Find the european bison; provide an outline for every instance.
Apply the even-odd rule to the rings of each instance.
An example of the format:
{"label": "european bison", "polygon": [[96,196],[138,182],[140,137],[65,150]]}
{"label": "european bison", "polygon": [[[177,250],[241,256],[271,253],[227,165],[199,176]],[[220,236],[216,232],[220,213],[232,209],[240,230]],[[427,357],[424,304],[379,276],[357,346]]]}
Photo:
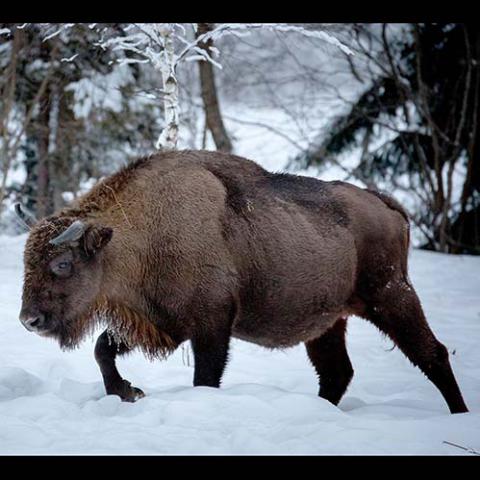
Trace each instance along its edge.
{"label": "european bison", "polygon": [[194,385],[219,387],[227,359],[230,336],[271,348],[285,348],[303,342],[320,379],[319,395],[337,405],[354,374],[345,346],[345,330],[348,315],[362,316],[388,335],[412,362],[420,368],[442,393],[452,413],[468,411],[450,367],[447,349],[433,336],[407,273],[409,233],[408,218],[401,206],[389,196],[341,182],[329,182],[287,174],[271,174],[253,162],[233,155],[206,151],[168,151],[140,159],[103,181],[69,207],[32,225],[24,254],[25,272],[21,321],[28,330],[57,339],[63,348],[74,347],[101,322],[108,328],[98,339],[94,352],[108,393],[119,395],[124,401],[134,401],[144,393],[119,376],[114,358],[138,347],[150,358],[165,356],[190,339],[195,360]]}

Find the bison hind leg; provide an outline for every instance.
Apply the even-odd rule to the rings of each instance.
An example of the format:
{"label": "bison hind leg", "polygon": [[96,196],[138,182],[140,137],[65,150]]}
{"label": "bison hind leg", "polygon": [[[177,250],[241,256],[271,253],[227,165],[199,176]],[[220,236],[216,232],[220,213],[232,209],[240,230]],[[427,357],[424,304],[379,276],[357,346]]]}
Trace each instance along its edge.
{"label": "bison hind leg", "polygon": [[418,367],[439,390],[449,407],[451,413],[460,413],[468,411],[450,365],[448,352],[445,346],[436,339],[428,324],[419,300],[411,284],[405,279],[396,279],[369,296],[364,316],[380,329],[383,333],[387,334],[413,364]]}
{"label": "bison hind leg", "polygon": [[353,368],[346,349],[345,338],[347,318],[341,317],[336,321],[334,325],[321,336],[305,343],[308,356],[318,375],[320,385],[319,396],[328,400],[335,405],[337,405],[346,391],[354,373]]}

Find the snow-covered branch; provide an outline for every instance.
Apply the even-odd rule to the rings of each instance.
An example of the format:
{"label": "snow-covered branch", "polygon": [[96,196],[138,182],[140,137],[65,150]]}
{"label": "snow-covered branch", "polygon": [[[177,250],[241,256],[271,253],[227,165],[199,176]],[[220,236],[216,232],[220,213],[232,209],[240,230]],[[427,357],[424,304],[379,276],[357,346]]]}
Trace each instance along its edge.
{"label": "snow-covered branch", "polygon": [[[216,42],[224,36],[229,35],[243,37],[250,34],[254,30],[265,30],[287,34],[297,34],[327,42],[339,48],[348,55],[353,55],[352,51],[331,34],[321,29],[306,28],[300,25],[272,23],[219,24],[211,30],[203,34],[195,36],[197,29],[197,24],[191,24],[194,39],[187,38],[187,30],[183,25],[174,23],[139,23],[129,25],[123,29],[122,35],[115,35],[101,42],[100,46],[105,49],[109,48],[115,51],[129,52],[117,60],[121,63],[150,63],[161,75],[163,86],[162,97],[164,104],[165,121],[166,125],[156,143],[156,148],[175,148],[177,143],[179,123],[179,88],[176,76],[176,68],[183,61],[208,61],[218,68],[222,68],[220,63],[214,58],[219,56],[219,51],[216,47],[208,48],[203,47],[209,42]],[[177,54],[175,50],[177,44],[184,45]]]}
{"label": "snow-covered branch", "polygon": [[295,25],[275,23],[270,24],[264,23],[247,23],[245,24],[221,24],[211,31],[199,36],[192,42],[185,47],[178,55],[177,62],[181,61],[185,57],[193,50],[197,49],[199,43],[205,43],[210,40],[215,42],[226,35],[232,35],[242,37],[249,35],[251,31],[259,29],[287,33],[296,33],[307,37],[319,39],[327,42],[339,48],[348,55],[353,55],[352,50],[341,42],[334,36],[322,30],[314,30],[305,28],[301,26]]}

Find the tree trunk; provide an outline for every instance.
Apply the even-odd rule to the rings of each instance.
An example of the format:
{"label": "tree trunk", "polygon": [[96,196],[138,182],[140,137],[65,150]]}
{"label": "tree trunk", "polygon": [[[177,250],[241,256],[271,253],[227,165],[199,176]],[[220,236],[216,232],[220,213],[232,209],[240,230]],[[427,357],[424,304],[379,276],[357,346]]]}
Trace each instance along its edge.
{"label": "tree trunk", "polygon": [[154,67],[161,71],[163,84],[165,126],[156,144],[156,148],[174,149],[177,148],[179,124],[179,112],[178,85],[175,73],[175,61],[173,31],[173,26],[169,24],[161,24],[158,30],[164,42],[164,60]]}
{"label": "tree trunk", "polygon": [[48,89],[40,100],[39,109],[39,113],[36,124],[37,148],[38,157],[37,170],[37,204],[36,212],[39,219],[52,213],[52,208],[49,189],[50,185],[49,166],[49,142],[50,130],[49,126],[50,120],[50,90]]}
{"label": "tree trunk", "polygon": [[12,157],[9,146],[10,140],[8,133],[9,118],[13,105],[16,86],[16,73],[18,54],[22,41],[21,37],[22,32],[15,28],[12,42],[10,63],[7,68],[6,80],[2,99],[3,106],[0,121],[0,137],[3,142],[3,147],[1,152],[2,178],[0,186],[0,215],[3,207],[3,201],[5,196],[8,173],[11,167]]}
{"label": "tree trunk", "polygon": [[[201,92],[206,118],[207,125],[212,134],[217,150],[228,152],[232,152],[232,144],[224,125],[220,110],[214,75],[213,66],[209,61],[198,61],[199,68]],[[213,24],[205,23],[198,23],[197,37],[210,31],[213,29]],[[212,39],[205,42],[201,42],[198,46],[208,51],[213,44]]]}
{"label": "tree trunk", "polygon": [[26,139],[23,147],[24,149],[25,159],[23,163],[26,173],[26,178],[21,190],[22,203],[26,208],[33,212],[37,211],[36,210],[37,170],[38,159],[37,148],[37,137],[34,124],[32,122],[26,127],[25,134]]}
{"label": "tree trunk", "polygon": [[73,97],[72,92],[65,92],[64,86],[61,82],[57,87],[58,108],[55,111],[57,118],[56,125],[56,132],[54,142],[54,153],[50,157],[50,178],[53,206],[53,210],[55,211],[65,206],[65,201],[62,194],[66,191],[71,191],[75,194],[78,187],[79,178],[75,162],[72,161],[72,147],[77,144],[76,135],[77,123],[72,109]]}

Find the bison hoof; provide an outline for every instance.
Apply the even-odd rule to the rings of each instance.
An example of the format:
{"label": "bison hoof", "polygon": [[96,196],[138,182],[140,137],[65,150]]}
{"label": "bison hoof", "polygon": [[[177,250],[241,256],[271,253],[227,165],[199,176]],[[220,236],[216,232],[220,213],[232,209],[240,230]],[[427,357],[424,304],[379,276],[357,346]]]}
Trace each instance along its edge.
{"label": "bison hoof", "polygon": [[120,396],[121,400],[125,402],[130,402],[132,403],[146,396],[140,388],[132,387],[130,382],[123,380],[123,382],[115,387],[107,390],[107,394],[111,394]]}

